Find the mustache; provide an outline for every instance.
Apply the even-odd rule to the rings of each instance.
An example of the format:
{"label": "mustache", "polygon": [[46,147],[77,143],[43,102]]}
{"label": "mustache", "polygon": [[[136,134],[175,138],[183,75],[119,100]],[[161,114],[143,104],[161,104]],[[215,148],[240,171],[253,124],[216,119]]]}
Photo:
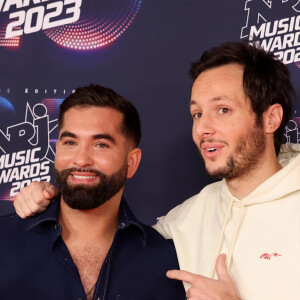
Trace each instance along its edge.
{"label": "mustache", "polygon": [[206,143],[210,143],[223,144],[227,146],[228,146],[228,142],[223,140],[208,138],[209,139],[202,138],[200,141],[200,146],[201,148],[202,144]]}

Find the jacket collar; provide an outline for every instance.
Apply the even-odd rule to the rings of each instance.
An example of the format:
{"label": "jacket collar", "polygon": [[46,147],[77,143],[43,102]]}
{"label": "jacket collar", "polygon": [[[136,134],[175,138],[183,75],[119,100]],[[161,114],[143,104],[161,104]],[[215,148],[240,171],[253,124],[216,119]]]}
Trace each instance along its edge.
{"label": "jacket collar", "polygon": [[[59,224],[59,214],[61,197],[60,193],[55,200],[49,206],[45,211],[33,217],[26,219],[25,222],[27,222],[26,231],[30,230],[45,223],[53,224],[54,223]],[[117,232],[120,230],[124,230],[130,228],[131,226],[138,229],[142,235],[142,241],[144,247],[146,245],[147,237],[146,232],[142,224],[138,221],[129,207],[125,199],[124,200],[123,196],[120,204],[119,217],[119,222]]]}

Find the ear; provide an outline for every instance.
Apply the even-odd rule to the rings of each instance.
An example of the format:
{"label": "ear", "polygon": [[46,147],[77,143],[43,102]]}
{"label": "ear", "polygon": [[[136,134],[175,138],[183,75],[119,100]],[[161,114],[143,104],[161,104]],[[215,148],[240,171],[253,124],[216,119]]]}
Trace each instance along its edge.
{"label": "ear", "polygon": [[272,105],[263,113],[263,117],[264,123],[265,133],[273,134],[278,128],[280,125],[282,121],[283,114],[283,110],[281,105],[277,103],[276,103]]}
{"label": "ear", "polygon": [[142,152],[140,148],[134,148],[128,153],[127,160],[128,167],[127,178],[131,178],[134,175],[138,168],[139,164],[141,160]]}

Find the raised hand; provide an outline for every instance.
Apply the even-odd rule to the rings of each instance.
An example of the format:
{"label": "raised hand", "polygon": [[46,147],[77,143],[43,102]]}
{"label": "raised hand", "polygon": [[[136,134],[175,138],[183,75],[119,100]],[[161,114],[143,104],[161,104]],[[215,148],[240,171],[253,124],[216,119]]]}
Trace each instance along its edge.
{"label": "raised hand", "polygon": [[216,265],[216,270],[218,278],[217,280],[208,278],[206,277],[181,270],[172,270],[167,272],[167,276],[172,279],[180,280],[188,283],[193,286],[187,291],[186,295],[187,299],[192,300],[239,300],[232,280],[229,275],[227,271],[226,264],[226,254],[221,254],[218,258]]}
{"label": "raised hand", "polygon": [[58,193],[57,189],[49,182],[33,182],[28,186],[23,188],[20,192],[16,197],[14,201],[14,206],[17,214],[22,218],[26,218],[32,216],[45,210],[52,200]]}

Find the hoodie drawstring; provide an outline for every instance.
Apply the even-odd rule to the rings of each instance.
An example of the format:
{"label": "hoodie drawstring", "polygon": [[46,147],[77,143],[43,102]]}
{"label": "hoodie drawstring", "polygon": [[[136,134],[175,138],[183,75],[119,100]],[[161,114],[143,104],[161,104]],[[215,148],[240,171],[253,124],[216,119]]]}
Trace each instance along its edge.
{"label": "hoodie drawstring", "polygon": [[230,266],[233,254],[233,252],[237,237],[243,217],[243,215],[242,215],[245,210],[245,205],[243,202],[239,210],[237,224],[236,222],[235,230],[232,242],[231,243],[230,250],[228,254],[227,263],[227,268],[231,267]]}
{"label": "hoodie drawstring", "polygon": [[[232,198],[228,209],[226,215],[220,235],[213,263],[211,274],[211,278],[215,277],[214,276],[216,264],[217,259],[220,253],[225,234],[225,230],[229,220],[234,201],[234,198]],[[245,210],[245,203],[242,203],[239,210],[237,222],[236,223],[233,237],[227,258],[227,269],[229,269],[232,259],[234,248],[237,238],[239,229],[243,218],[243,214]]]}
{"label": "hoodie drawstring", "polygon": [[227,211],[224,223],[223,224],[222,230],[220,235],[217,247],[216,252],[213,263],[211,274],[211,278],[213,278],[214,275],[216,262],[220,251],[221,251],[222,244],[224,236],[224,234],[227,224],[229,220],[230,213],[234,202],[234,200],[232,197],[231,202]]}

